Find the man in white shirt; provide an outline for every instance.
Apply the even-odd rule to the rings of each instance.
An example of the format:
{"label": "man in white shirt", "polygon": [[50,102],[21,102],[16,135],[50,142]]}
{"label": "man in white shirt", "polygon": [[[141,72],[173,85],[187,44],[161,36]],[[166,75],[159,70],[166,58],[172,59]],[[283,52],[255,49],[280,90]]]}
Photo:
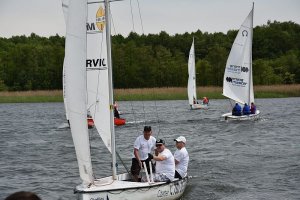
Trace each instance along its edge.
{"label": "man in white shirt", "polygon": [[156,141],[156,155],[151,155],[151,154],[148,156],[156,161],[156,172],[154,175],[154,181],[157,182],[169,182],[173,180],[174,178],[175,172],[175,168],[174,157],[169,149],[166,148],[164,140],[161,139]]}
{"label": "man in white shirt", "polygon": [[179,178],[180,179],[184,178],[187,174],[188,163],[189,161],[189,156],[187,151],[185,147],[186,142],[186,138],[182,136],[181,136],[176,139],[173,140],[176,141],[176,147],[177,149],[174,154],[175,164],[175,178]]}
{"label": "man in white shirt", "polygon": [[[140,171],[143,166],[142,162],[145,162],[147,167],[148,173],[150,173],[150,170],[149,163],[153,164],[152,163],[150,158],[148,158],[148,154],[152,152],[154,149],[156,143],[156,139],[152,136],[151,135],[152,133],[151,126],[146,126],[145,125],[143,134],[138,137],[137,137],[134,143],[134,153],[133,151],[134,156],[132,159],[131,173],[133,176],[134,181],[139,181],[139,179],[138,179]],[[154,166],[153,169],[154,171]]]}

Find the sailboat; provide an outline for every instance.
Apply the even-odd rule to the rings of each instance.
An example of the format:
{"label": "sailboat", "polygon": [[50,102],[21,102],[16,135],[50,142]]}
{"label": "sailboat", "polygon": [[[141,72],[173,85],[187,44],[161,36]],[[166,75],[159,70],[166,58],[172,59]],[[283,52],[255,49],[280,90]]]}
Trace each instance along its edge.
{"label": "sailboat", "polygon": [[[247,17],[244,21],[240,28],[232,46],[226,65],[225,70],[223,82],[223,95],[234,101],[238,103],[243,104],[247,103],[249,106],[252,102],[254,103],[253,77],[252,74],[252,52],[253,30],[253,21],[254,3],[252,9]],[[259,115],[260,111],[257,109],[255,114],[237,116],[233,116],[231,112],[221,115],[226,119],[243,120],[247,120],[257,118]]]}
{"label": "sailboat", "polygon": [[208,104],[198,103],[196,91],[196,77],[195,60],[195,56],[194,41],[194,37],[193,40],[189,54],[188,67],[188,76],[189,74],[188,81],[188,85],[187,90],[188,94],[189,104],[191,109],[206,109],[208,108]]}
{"label": "sailboat", "polygon": [[[113,106],[112,62],[111,58],[110,13],[110,5],[109,1],[88,3],[87,0],[78,0],[74,1],[69,1],[68,5],[62,5],[68,7],[65,49],[65,53],[64,68],[66,85],[65,90],[67,101],[66,111],[68,114],[77,160],[79,168],[79,172],[82,183],[75,188],[75,193],[78,194],[78,198],[84,200],[99,199],[112,200],[135,199],[151,200],[155,199],[170,200],[177,199],[181,197],[187,185],[188,177],[181,179],[175,179],[170,182],[153,182],[152,176],[147,177],[148,182],[132,182],[130,174],[127,173],[117,174],[116,151]],[[100,74],[101,89],[94,94],[97,99],[91,106],[91,113],[95,122],[96,127],[105,145],[103,148],[107,148],[111,154],[112,163],[107,164],[112,166],[112,175],[104,178],[95,178],[92,167],[87,119],[87,105],[89,105],[88,94],[88,73],[86,67],[88,60],[94,57],[88,57],[90,49],[89,44],[92,40],[87,35],[89,34],[98,35],[103,43],[107,47],[105,52],[95,55],[102,63]]]}

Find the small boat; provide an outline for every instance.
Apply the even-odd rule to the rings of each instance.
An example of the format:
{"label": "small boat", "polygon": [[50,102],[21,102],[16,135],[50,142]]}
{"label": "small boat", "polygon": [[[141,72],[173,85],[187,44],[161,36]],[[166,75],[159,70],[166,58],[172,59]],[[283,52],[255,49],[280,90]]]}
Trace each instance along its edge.
{"label": "small boat", "polygon": [[88,128],[90,128],[88,129],[94,128],[94,122],[92,118],[93,117],[87,117]]}
{"label": "small boat", "polygon": [[[244,105],[246,102],[249,106],[253,102],[254,104],[253,76],[252,78],[252,51],[253,29],[253,19],[254,3],[252,9],[247,17],[244,21],[240,28],[232,46],[226,65],[225,70],[223,82],[223,95],[236,102]],[[229,119],[236,120],[246,120],[255,119],[259,117],[260,111],[257,109],[255,114],[245,115],[238,116],[232,115],[232,112],[221,115],[227,120]]]}
{"label": "small boat", "polygon": [[[64,10],[67,10],[67,20],[64,68],[65,80],[66,110],[69,121],[79,169],[79,173],[82,183],[75,188],[74,192],[78,195],[78,199],[87,200],[97,199],[114,200],[132,199],[139,200],[151,200],[155,199],[166,200],[172,200],[179,199],[183,194],[187,185],[188,180],[187,176],[182,179],[175,179],[169,182],[152,182],[153,178],[150,173],[150,179],[147,175],[147,182],[133,182],[129,173],[123,173],[117,174],[115,129],[114,124],[113,97],[111,46],[110,26],[111,22],[110,4],[108,0],[88,3],[87,0],[78,0],[74,1],[67,1],[63,6]],[[101,145],[102,148],[106,148],[110,153],[106,154],[107,158],[111,158],[111,162],[100,162],[104,165],[111,167],[112,176],[97,178],[92,166],[92,162],[90,149],[91,148],[87,122],[87,108],[89,108],[95,124],[96,129],[105,145]],[[85,66],[89,63],[89,59],[95,60],[91,63],[96,63],[101,62],[106,67],[101,67],[99,75],[100,88],[94,95],[96,100],[89,100],[90,96],[85,95],[90,91],[87,82],[89,76]],[[94,57],[87,57],[89,49],[96,48],[101,45],[105,45],[105,51],[100,54],[95,54]],[[87,37],[90,33],[91,37]]]}
{"label": "small boat", "polygon": [[188,67],[188,75],[189,73],[188,81],[188,85],[187,89],[189,102],[190,107],[192,110],[197,109],[206,109],[208,108],[208,104],[198,103],[196,91],[196,80],[195,57],[194,42],[194,38],[193,40],[189,54]]}
{"label": "small boat", "polygon": [[125,125],[126,121],[124,118],[114,118],[114,125],[118,126]]}
{"label": "small boat", "polygon": [[[115,116],[114,121],[114,125],[119,126],[125,125],[126,121],[124,118],[116,118]],[[94,121],[92,117],[88,117],[87,120],[88,124],[88,128],[94,128],[95,124],[94,125]]]}

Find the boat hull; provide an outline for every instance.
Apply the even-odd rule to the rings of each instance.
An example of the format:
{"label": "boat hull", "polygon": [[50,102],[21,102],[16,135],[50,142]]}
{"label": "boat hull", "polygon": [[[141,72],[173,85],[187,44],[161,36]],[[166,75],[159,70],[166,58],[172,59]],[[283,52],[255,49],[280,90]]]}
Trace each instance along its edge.
{"label": "boat hull", "polygon": [[146,182],[134,182],[123,180],[118,180],[112,181],[111,176],[106,178],[100,179],[95,181],[95,185],[93,185],[89,188],[85,188],[81,185],[76,188],[75,192],[78,193],[79,199],[84,200],[98,199],[109,200],[126,200],[124,199],[133,200],[131,199],[140,200],[157,200],[155,199],[164,200],[172,200],[179,199],[183,194],[188,182],[188,176],[180,180],[177,179],[169,183],[163,182],[150,183]]}
{"label": "boat hull", "polygon": [[253,120],[259,118],[260,111],[258,109],[255,114],[246,115],[236,116],[232,115],[232,113],[227,113],[222,115],[223,118],[224,116],[225,120],[233,120],[240,121],[249,120]]}
{"label": "boat hull", "polygon": [[126,121],[125,119],[121,118],[114,118],[114,125],[118,126],[125,125]]}
{"label": "boat hull", "polygon": [[87,118],[88,126],[89,129],[94,127],[94,122],[92,118],[89,117]]}
{"label": "boat hull", "polygon": [[192,110],[203,109],[208,109],[208,104],[194,104],[190,105],[190,106]]}
{"label": "boat hull", "polygon": [[[126,121],[125,119],[121,118],[114,118],[114,124],[117,126],[125,125]],[[93,128],[94,126],[94,122],[92,118],[87,118],[88,126],[88,128]]]}

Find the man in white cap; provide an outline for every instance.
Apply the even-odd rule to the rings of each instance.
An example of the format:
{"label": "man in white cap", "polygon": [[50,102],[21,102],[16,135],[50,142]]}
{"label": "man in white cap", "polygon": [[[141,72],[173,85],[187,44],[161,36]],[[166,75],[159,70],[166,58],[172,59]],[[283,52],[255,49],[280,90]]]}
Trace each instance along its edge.
{"label": "man in white cap", "polygon": [[174,154],[175,166],[175,178],[179,178],[180,179],[184,178],[187,174],[188,163],[189,161],[189,156],[187,151],[185,147],[186,142],[186,138],[182,136],[181,136],[176,139],[173,140],[176,141],[176,147],[177,149]]}

